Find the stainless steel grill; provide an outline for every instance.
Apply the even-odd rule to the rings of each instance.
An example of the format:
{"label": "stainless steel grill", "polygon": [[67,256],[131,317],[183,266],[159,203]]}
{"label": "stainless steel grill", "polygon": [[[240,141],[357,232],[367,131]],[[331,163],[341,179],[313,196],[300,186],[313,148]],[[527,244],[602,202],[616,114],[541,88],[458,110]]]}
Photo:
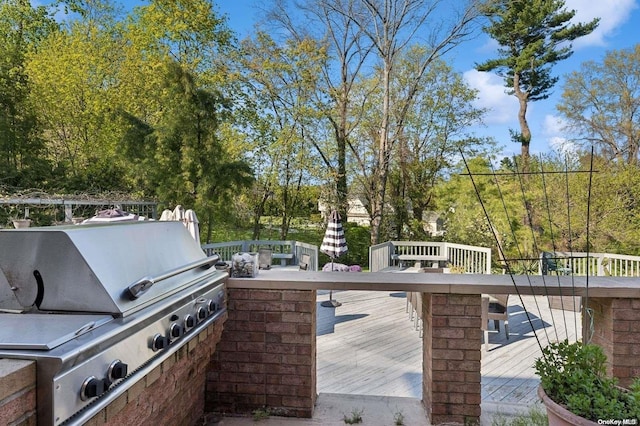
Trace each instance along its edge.
{"label": "stainless steel grill", "polygon": [[211,267],[219,258],[207,256],[180,222],[133,222],[127,223],[34,228],[0,231],[0,357],[36,360],[38,425],[79,424],[87,420],[221,316],[226,311],[224,281],[228,275]]}

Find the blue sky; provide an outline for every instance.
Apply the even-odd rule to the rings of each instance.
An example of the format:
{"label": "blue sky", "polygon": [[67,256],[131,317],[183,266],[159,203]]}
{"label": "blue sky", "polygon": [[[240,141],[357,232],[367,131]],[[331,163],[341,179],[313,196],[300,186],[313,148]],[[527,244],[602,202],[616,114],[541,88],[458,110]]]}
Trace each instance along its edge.
{"label": "blue sky", "polygon": [[[575,21],[586,22],[596,17],[600,18],[600,25],[593,33],[573,43],[574,53],[570,58],[560,63],[554,69],[554,74],[561,78],[549,99],[529,104],[527,117],[532,131],[531,153],[535,154],[563,146],[567,138],[562,129],[562,123],[555,108],[560,98],[565,74],[579,70],[583,62],[592,60],[598,62],[602,60],[607,51],[631,48],[640,42],[640,0],[565,0],[566,8],[576,10]],[[519,129],[516,115],[518,107],[515,97],[506,95],[503,82],[498,76],[488,73],[480,73],[474,70],[474,65],[494,57],[497,46],[488,36],[482,34],[477,38],[457,48],[448,58],[457,71],[462,73],[468,84],[480,91],[477,105],[490,110],[485,119],[486,127],[475,131],[480,135],[492,135],[504,148],[502,152],[506,155],[519,154],[519,145],[509,141],[509,129]],[[238,34],[239,38],[244,38],[253,31],[253,26],[260,15],[257,5],[266,3],[254,0],[216,0],[217,10],[227,15],[230,27]]]}

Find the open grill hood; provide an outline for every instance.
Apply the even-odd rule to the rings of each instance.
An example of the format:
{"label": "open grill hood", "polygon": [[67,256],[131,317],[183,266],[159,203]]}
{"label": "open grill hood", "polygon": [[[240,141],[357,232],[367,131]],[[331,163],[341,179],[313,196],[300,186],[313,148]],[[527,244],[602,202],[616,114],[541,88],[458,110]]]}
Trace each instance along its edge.
{"label": "open grill hood", "polygon": [[[210,272],[205,270],[218,258],[208,258],[181,222],[142,221],[129,223],[76,225],[0,231],[0,310],[106,313],[124,317],[176,292]],[[139,248],[142,241],[146,247],[143,251]]]}

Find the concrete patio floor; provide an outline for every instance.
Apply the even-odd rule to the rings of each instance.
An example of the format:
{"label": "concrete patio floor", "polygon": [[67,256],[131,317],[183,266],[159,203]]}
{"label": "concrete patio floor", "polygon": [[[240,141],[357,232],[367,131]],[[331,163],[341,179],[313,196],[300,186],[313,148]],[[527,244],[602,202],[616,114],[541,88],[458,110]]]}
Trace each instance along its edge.
{"label": "concrete patio floor", "polygon": [[[259,420],[249,417],[221,417],[212,415],[204,419],[202,426],[244,426],[253,425],[276,426],[309,426],[313,425],[334,426],[345,426],[345,418],[350,419],[355,413],[359,413],[363,421],[359,424],[365,426],[390,426],[399,424],[407,426],[429,426],[424,408],[420,400],[415,398],[341,394],[319,394],[312,419],[291,418],[272,416]],[[490,426],[494,424],[504,424],[504,421],[526,412],[522,404],[496,403],[482,402],[481,426]],[[539,409],[543,411],[544,407],[540,405]]]}

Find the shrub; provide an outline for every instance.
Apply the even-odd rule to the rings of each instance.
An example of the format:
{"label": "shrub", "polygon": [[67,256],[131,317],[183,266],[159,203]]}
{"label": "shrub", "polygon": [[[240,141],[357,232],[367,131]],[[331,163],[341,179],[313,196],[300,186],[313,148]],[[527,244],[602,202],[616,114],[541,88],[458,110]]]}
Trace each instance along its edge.
{"label": "shrub", "polygon": [[543,355],[535,361],[535,370],[541,381],[541,385],[548,397],[578,416],[595,421],[599,419],[635,419],[640,420],[640,380],[636,379],[628,392],[617,385],[617,379],[606,375],[606,358],[600,346],[589,344],[584,345],[580,342],[570,343],[565,340],[557,343],[552,343],[542,351]]}

